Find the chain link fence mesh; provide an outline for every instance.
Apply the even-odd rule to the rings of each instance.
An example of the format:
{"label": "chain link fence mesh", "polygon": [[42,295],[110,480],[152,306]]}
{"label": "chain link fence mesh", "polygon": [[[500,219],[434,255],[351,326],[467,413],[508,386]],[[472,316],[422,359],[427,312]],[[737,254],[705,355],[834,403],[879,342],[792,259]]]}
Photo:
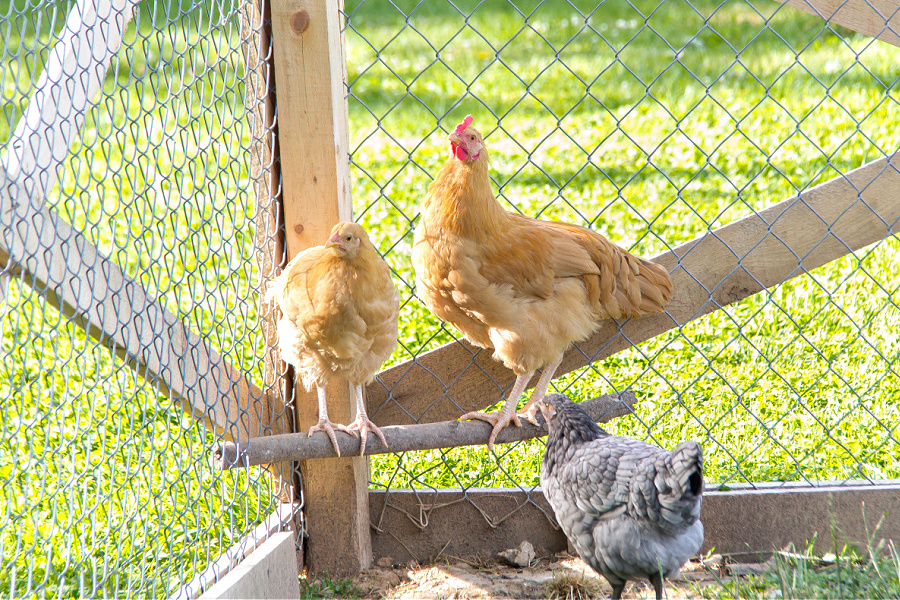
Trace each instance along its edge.
{"label": "chain link fence mesh", "polygon": [[[273,512],[280,492],[264,471],[218,473],[209,466],[208,449],[219,438],[165,393],[207,345],[252,381],[262,382],[264,340],[259,325],[253,157],[264,143],[253,119],[263,102],[251,80],[257,64],[245,65],[246,49],[259,47],[259,21],[248,18],[250,3],[165,0],[138,2],[91,0],[50,2],[3,0],[0,4],[2,95],[3,188],[14,194],[4,210],[2,245],[8,250],[13,228],[23,237],[40,236],[55,248],[51,278],[43,281],[4,256],[0,377],[0,597],[165,597],[172,594]],[[139,287],[174,316],[163,328],[149,313],[138,313],[133,323],[108,324],[116,315],[102,313],[89,329],[122,333],[118,343],[105,334],[102,342],[84,332],[84,322],[53,299],[67,286],[93,285],[105,279],[116,302],[133,302]],[[155,336],[150,346],[162,354],[180,324],[200,337],[181,340],[183,355],[145,379],[119,358],[136,336]],[[101,56],[123,25],[124,35],[105,72],[101,65],[99,89],[81,109],[73,99],[91,77],[84,60]],[[47,111],[35,122],[23,117],[47,79],[57,77]],[[55,179],[46,151],[75,123],[77,128]],[[46,205],[46,217],[11,223],[10,206]],[[76,254],[89,257],[88,244],[110,260],[77,265]],[[14,163],[24,144],[38,157],[36,164]],[[67,39],[74,57],[53,75]],[[198,392],[214,403],[218,390],[213,385]],[[117,267],[131,283],[112,284]],[[201,380],[214,374],[196,365]],[[49,182],[41,194],[35,181]]]}
{"label": "chain link fence mesh", "polygon": [[[368,0],[344,5],[354,211],[395,271],[402,294],[401,343],[391,362],[398,364],[460,337],[432,317],[415,295],[410,254],[419,203],[447,153],[443,138],[469,112],[492,150],[495,191],[511,211],[589,226],[640,255],[653,256],[893,152],[898,147],[897,48],[768,1],[607,0],[603,2],[403,1]],[[216,436],[165,396],[166,375],[143,379],[121,360],[114,344],[87,336],[77,320],[51,300],[53,286],[22,275],[4,259],[0,374],[1,595],[17,596],[165,596],[174,592],[276,509],[278,491],[263,470],[213,472],[206,456]],[[258,312],[259,261],[268,269],[276,257],[256,255],[271,233],[256,220],[257,182],[267,177],[261,117],[266,87],[260,78],[259,21],[247,17],[248,2],[138,2],[121,44],[57,174],[41,199],[56,218],[33,222],[43,236],[70,226],[208,344],[255,383],[265,382],[266,340]],[[889,238],[557,380],[553,388],[580,399],[630,387],[639,397],[636,415],[611,422],[610,430],[669,446],[689,436],[703,443],[711,483],[798,481],[883,481],[898,477],[898,311],[897,236]],[[424,509],[411,517],[426,528],[434,490],[510,486],[531,493],[537,484],[542,443],[535,441],[485,449],[440,450],[372,458],[371,487],[378,489],[419,488]],[[128,7],[125,2],[42,2],[1,1],[3,112],[0,128],[6,170],[19,123],[69,15],[83,5]],[[54,282],[86,275],[64,268]],[[481,514],[494,525],[512,515]]]}
{"label": "chain link fence mesh", "polygon": [[[522,2],[494,1],[414,2],[370,0],[345,4],[351,149],[356,217],[369,227],[402,283],[401,345],[394,362],[408,360],[462,336],[430,315],[416,294],[410,258],[412,239],[423,194],[447,156],[446,135],[470,112],[491,151],[494,192],[509,211],[589,226],[640,256],[654,256],[894,152],[900,139],[891,124],[898,114],[898,48],[771,1],[608,0],[604,2]],[[898,313],[897,236],[890,237],[807,273],[798,264],[789,281],[554,381],[553,388],[581,400],[614,390],[632,389],[638,396],[636,415],[611,422],[609,430],[671,447],[690,437],[703,444],[710,484],[797,480],[810,485],[861,480],[874,484],[898,476]],[[538,484],[542,442],[530,441],[499,447],[495,456],[482,449],[450,449],[373,458],[371,485],[382,490],[418,488],[422,510],[408,517],[422,529],[437,506],[435,490],[505,487],[532,493]],[[465,495],[494,527],[511,515],[489,515]],[[886,14],[880,34],[892,34]],[[505,395],[498,383],[495,401]]]}

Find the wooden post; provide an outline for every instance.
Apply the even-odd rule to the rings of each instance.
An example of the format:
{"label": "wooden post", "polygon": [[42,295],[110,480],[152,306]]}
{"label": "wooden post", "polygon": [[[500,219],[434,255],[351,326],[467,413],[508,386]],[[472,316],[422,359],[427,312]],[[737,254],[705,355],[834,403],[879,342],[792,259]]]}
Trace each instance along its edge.
{"label": "wooden post", "polygon": [[[280,212],[275,194],[278,189],[277,172],[272,160],[275,149],[273,98],[270,93],[273,83],[274,64],[270,55],[271,33],[269,6],[267,0],[255,0],[242,6],[241,37],[244,41],[245,103],[255,144],[251,148],[251,176],[254,182],[256,225],[256,254],[259,276],[259,321],[265,335],[264,370],[264,388],[268,402],[261,409],[267,412],[264,421],[268,426],[259,435],[286,434],[295,432],[293,413],[281,391],[280,371],[284,368],[278,359],[276,347],[275,320],[270,303],[263,302],[263,293],[271,279],[275,277],[277,267],[283,256],[283,233],[280,228]],[[294,463],[286,461],[268,464],[266,468],[272,477],[274,493],[284,507],[293,503],[299,494],[294,474]],[[291,527],[296,536],[295,541],[298,573],[304,569],[301,527]]]}
{"label": "wooden post", "polygon": [[[277,124],[287,259],[311,246],[324,244],[334,223],[351,219],[352,203],[350,192],[347,109],[345,98],[346,65],[343,45],[340,0],[271,0],[277,103]],[[368,466],[366,458],[325,459],[300,465],[307,542],[306,559],[310,571],[341,575],[357,573],[368,568],[372,560],[368,502]],[[328,386],[329,415],[334,422],[347,423],[354,419],[355,405],[349,384],[341,383]],[[315,391],[308,394],[299,383],[294,388],[296,424],[297,431],[305,431],[319,419]]]}

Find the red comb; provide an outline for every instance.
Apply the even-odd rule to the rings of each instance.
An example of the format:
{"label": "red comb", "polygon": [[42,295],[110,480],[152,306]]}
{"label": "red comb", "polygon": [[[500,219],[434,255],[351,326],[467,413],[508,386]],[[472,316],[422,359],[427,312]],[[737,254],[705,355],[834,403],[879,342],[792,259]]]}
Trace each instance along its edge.
{"label": "red comb", "polygon": [[464,132],[473,122],[473,118],[471,115],[467,115],[461,123],[455,128],[455,133],[460,134]]}

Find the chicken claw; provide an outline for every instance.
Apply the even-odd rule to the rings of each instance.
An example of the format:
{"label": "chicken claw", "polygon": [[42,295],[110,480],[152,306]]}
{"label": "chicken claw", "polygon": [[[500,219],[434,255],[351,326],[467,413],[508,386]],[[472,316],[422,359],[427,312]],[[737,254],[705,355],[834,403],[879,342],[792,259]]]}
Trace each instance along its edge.
{"label": "chicken claw", "polygon": [[540,412],[538,402],[534,402],[533,398],[530,402],[530,406],[528,406],[522,411],[516,414],[517,416],[523,418],[535,426],[543,426],[544,423],[538,420],[536,415]]}
{"label": "chicken claw", "polygon": [[308,432],[308,436],[312,436],[316,431],[322,431],[326,433],[331,440],[336,452],[339,458],[341,455],[336,436],[335,429],[353,435],[352,431],[349,427],[339,424],[332,423],[327,417],[320,419],[317,424],[311,427]]}
{"label": "chicken claw", "polygon": [[348,430],[354,432],[359,432],[360,440],[360,456],[364,456],[367,440],[367,432],[370,431],[374,433],[385,447],[389,447],[381,430],[365,415],[359,414],[354,422],[350,424]]}
{"label": "chicken claw", "polygon": [[460,420],[469,420],[476,419],[484,421],[492,425],[493,428],[488,441],[488,449],[493,453],[495,440],[499,432],[504,428],[511,424],[517,427],[521,426],[519,415],[515,413],[507,414],[507,411],[501,410],[500,412],[494,413],[489,413],[478,411],[467,413],[460,417]]}

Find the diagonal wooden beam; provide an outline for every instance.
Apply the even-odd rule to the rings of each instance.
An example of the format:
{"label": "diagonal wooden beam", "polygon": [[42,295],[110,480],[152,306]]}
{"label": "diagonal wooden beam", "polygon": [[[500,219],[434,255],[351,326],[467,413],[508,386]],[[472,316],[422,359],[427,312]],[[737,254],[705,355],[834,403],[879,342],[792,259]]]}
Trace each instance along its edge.
{"label": "diagonal wooden beam", "polygon": [[830,24],[835,24],[900,47],[900,3],[896,0],[774,0],[780,3],[822,18]]}
{"label": "diagonal wooden beam", "polygon": [[146,293],[140,283],[126,276],[116,263],[101,255],[88,239],[45,205],[45,193],[54,185],[61,164],[78,135],[90,105],[100,91],[110,59],[119,49],[125,29],[132,18],[136,0],[81,0],[73,6],[23,114],[0,159],[0,263],[6,271],[19,276],[52,304],[111,350],[144,377],[157,384],[172,398],[182,400],[182,407],[218,432],[238,440],[261,433],[273,424],[276,432],[290,431],[274,424],[268,398],[177,318]]}
{"label": "diagonal wooden beam", "polygon": [[4,265],[95,339],[109,347],[111,351],[172,399],[181,400],[183,409],[204,422],[210,429],[234,439],[263,435],[266,427],[271,425],[267,397],[240,372],[232,367],[213,349],[189,329],[189,324],[167,310],[144,290],[141,283],[125,275],[116,263],[101,255],[82,233],[74,229],[49,208],[35,209],[23,189],[0,174],[0,265]]}
{"label": "diagonal wooden beam", "polygon": [[137,0],[79,0],[70,10],[58,40],[46,60],[43,71],[32,93],[27,106],[3,152],[2,165],[9,179],[20,182],[26,194],[16,202],[29,200],[37,207],[42,206],[46,192],[56,183],[58,170],[78,135],[92,100],[101,88],[110,60],[120,48],[125,29],[132,18]]}
{"label": "diagonal wooden beam", "polygon": [[[557,374],[561,375],[604,358],[811,270],[898,232],[900,215],[900,155],[896,154],[870,163],[777,204],[701,236],[653,259],[670,271],[675,292],[665,314],[647,316],[620,324],[608,320],[594,336],[567,352]],[[367,390],[368,411],[378,426],[449,420],[485,406],[485,399],[498,400],[514,379],[513,373],[491,357],[491,352],[477,349],[464,342],[453,342],[381,372]]]}

